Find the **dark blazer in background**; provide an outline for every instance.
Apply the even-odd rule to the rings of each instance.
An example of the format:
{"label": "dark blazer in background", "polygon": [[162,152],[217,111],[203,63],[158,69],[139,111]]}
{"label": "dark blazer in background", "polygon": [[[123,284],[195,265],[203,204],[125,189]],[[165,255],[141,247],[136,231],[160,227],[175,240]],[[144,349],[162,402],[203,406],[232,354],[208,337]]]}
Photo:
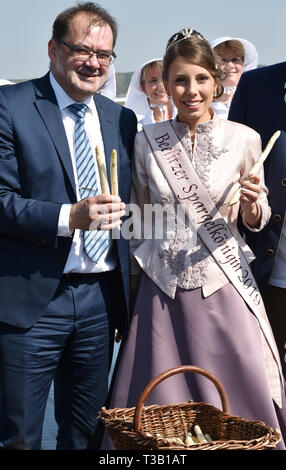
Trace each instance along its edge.
{"label": "dark blazer in background", "polygon": [[[47,74],[42,78],[18,84],[11,87],[1,87],[0,92],[0,321],[26,329],[35,323],[55,293],[69,254],[72,238],[58,237],[57,232],[59,212],[62,204],[76,203],[76,193],[70,152],[59,108]],[[129,200],[131,179],[131,158],[137,121],[133,112],[96,93],[94,98],[99,117],[106,158],[108,168],[112,149],[117,149],[118,155],[119,196],[127,204]],[[129,266],[128,241],[120,239],[116,241],[118,259],[123,281],[125,297],[127,304],[129,293]],[[122,325],[122,318],[117,319]]]}
{"label": "dark blazer in background", "polygon": [[277,251],[285,214],[286,202],[286,62],[261,68],[248,72],[242,75],[232,102],[228,119],[245,124],[254,129],[261,135],[263,148],[277,129],[283,131],[264,165],[266,186],[269,190],[269,201],[272,211],[272,216],[268,225],[260,233],[254,233],[243,229],[245,233],[247,242],[254,252],[257,258],[252,265],[259,287],[263,293],[266,289]]}

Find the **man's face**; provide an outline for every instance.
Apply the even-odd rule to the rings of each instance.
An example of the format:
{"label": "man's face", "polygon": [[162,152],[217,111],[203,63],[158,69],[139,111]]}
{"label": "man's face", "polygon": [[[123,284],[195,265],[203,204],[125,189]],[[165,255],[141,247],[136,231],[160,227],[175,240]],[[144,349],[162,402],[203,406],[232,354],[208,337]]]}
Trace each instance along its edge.
{"label": "man's face", "polygon": [[[70,97],[77,102],[83,101],[95,93],[100,90],[107,78],[108,70],[108,66],[103,66],[99,64],[95,54],[88,61],[79,60],[68,47],[61,43],[59,44],[52,38],[49,43],[49,56],[51,63],[51,70],[56,80]],[[63,38],[64,42],[72,46],[77,45],[88,47],[95,51],[103,50],[106,51],[112,51],[113,43],[113,36],[111,28],[108,24],[99,24],[89,28],[88,17],[84,14],[77,14],[71,22],[67,35]]]}

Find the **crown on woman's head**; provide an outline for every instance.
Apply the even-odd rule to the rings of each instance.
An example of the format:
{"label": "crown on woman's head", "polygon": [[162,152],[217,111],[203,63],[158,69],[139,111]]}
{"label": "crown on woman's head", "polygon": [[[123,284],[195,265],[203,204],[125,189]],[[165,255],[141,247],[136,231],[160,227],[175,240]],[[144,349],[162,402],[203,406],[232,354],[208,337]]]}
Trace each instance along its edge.
{"label": "crown on woman's head", "polygon": [[178,32],[173,35],[169,40],[167,44],[166,50],[167,50],[175,44],[183,40],[188,39],[189,39],[193,36],[194,36],[202,40],[207,42],[207,41],[200,33],[195,30],[191,28],[183,28]]}

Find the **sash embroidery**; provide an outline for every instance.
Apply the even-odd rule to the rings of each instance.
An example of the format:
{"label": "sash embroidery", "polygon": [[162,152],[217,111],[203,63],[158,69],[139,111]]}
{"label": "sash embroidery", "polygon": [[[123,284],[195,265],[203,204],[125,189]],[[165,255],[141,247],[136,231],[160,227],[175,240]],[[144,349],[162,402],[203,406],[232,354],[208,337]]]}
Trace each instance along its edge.
{"label": "sash embroidery", "polygon": [[283,384],[281,366],[278,352],[261,296],[247,261],[229,227],[211,199],[190,161],[170,121],[155,124],[143,128],[157,162],[175,195],[198,234],[210,251],[213,257],[219,266],[253,312],[257,319],[264,337],[262,343],[266,360],[266,371],[273,399],[281,408],[281,385]]}

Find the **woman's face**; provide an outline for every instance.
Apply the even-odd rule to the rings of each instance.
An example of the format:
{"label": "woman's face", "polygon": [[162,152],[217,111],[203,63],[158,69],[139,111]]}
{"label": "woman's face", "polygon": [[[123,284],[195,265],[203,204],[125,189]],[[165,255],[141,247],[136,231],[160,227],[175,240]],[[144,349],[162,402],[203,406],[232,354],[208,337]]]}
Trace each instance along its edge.
{"label": "woman's face", "polygon": [[230,52],[218,58],[218,64],[222,72],[222,76],[221,79],[224,86],[237,86],[243,71],[243,61],[241,57]]}
{"label": "woman's face", "polygon": [[163,105],[167,103],[169,99],[164,86],[162,78],[162,71],[158,66],[154,65],[147,70],[145,81],[141,86],[143,91],[148,97],[150,103],[159,104]]}
{"label": "woman's face", "polygon": [[211,120],[211,115],[209,109],[213,99],[213,95],[217,85],[214,79],[207,69],[189,62],[185,58],[178,56],[172,63],[169,69],[168,79],[165,84],[166,89],[171,96],[178,111],[178,117],[180,121],[189,124],[190,128],[194,129],[197,123]]}

